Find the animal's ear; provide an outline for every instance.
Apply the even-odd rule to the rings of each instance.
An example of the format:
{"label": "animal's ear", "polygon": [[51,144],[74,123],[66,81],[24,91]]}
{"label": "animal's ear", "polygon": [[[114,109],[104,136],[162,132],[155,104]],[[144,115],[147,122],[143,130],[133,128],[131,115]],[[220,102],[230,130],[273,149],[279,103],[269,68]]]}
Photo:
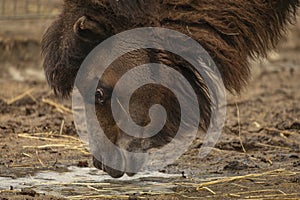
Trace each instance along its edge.
{"label": "animal's ear", "polygon": [[96,42],[105,38],[106,34],[106,27],[101,25],[101,24],[94,20],[86,16],[82,16],[76,21],[73,27],[74,34],[79,38],[87,42]]}
{"label": "animal's ear", "polygon": [[63,97],[68,97],[73,88],[74,81],[78,69],[76,63],[69,61],[68,55],[72,54],[72,50],[76,49],[78,48],[70,48],[66,50],[66,46],[74,47],[73,41],[71,37],[67,37],[69,33],[63,33],[64,25],[63,20],[59,19],[52,24],[47,30],[44,35],[41,43],[42,53],[44,60],[43,66],[47,80],[50,86],[54,91],[56,95]]}

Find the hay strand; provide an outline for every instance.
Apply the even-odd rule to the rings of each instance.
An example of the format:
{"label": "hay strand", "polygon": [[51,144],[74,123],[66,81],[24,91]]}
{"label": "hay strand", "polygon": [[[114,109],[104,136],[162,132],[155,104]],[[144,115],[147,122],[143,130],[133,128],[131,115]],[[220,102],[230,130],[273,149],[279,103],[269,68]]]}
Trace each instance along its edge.
{"label": "hay strand", "polygon": [[43,98],[42,101],[44,103],[54,107],[60,112],[64,114],[64,113],[68,113],[72,114],[73,113],[71,109],[67,108],[66,107],[55,102],[51,100]]}
{"label": "hay strand", "polygon": [[262,173],[254,174],[249,174],[241,176],[226,177],[221,179],[212,181],[199,184],[197,188],[198,191],[202,190],[203,187],[208,187],[206,186],[214,185],[216,184],[229,182],[237,180],[251,178],[260,177],[266,175],[268,175],[285,171],[285,169],[278,169],[274,170]]}
{"label": "hay strand", "polygon": [[28,90],[17,96],[7,100],[3,100],[9,105],[10,105],[18,101],[19,100],[20,100],[26,97],[27,96],[31,98],[35,103],[36,101],[36,99],[30,94],[36,89],[32,88]]}

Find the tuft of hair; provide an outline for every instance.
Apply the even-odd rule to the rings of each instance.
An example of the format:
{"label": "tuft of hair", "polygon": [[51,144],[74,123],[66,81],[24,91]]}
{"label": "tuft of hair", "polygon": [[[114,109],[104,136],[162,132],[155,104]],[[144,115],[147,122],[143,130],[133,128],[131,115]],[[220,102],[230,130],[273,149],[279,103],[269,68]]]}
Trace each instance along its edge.
{"label": "tuft of hair", "polygon": [[[183,32],[199,42],[210,54],[218,67],[223,79],[225,86],[229,91],[239,93],[248,80],[250,73],[249,58],[265,57],[270,49],[274,49],[285,32],[288,24],[294,22],[297,9],[299,6],[299,0],[230,0],[226,1],[220,0],[154,0],[151,4],[145,0],[109,0],[112,6],[117,15],[128,18],[141,24],[141,20],[144,20],[143,26],[151,25],[147,20],[147,18],[158,20],[158,24],[163,27]],[[145,12],[147,15],[140,15]],[[135,19],[139,16],[139,20]]]}

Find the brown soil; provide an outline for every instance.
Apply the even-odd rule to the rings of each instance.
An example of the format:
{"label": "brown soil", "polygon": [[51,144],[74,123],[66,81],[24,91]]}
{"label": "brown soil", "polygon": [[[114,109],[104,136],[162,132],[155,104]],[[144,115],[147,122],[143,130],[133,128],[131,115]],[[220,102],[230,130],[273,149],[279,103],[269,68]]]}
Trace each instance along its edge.
{"label": "brown soil", "polygon": [[[102,190],[111,190],[112,185],[118,184],[118,180],[109,180],[110,186],[79,187],[75,191],[52,196],[46,195],[27,186],[22,189],[15,189],[13,184],[10,188],[1,188],[0,182],[0,199],[51,199],[74,198],[105,199],[137,199],[141,198],[152,199],[184,199],[191,197],[198,199],[300,199],[300,89],[300,43],[298,39],[300,35],[300,24],[298,23],[289,36],[287,40],[282,42],[279,52],[271,54],[269,60],[253,63],[253,78],[241,96],[228,95],[227,117],[222,136],[210,155],[203,159],[198,158],[198,149],[202,143],[201,139],[196,140],[188,152],[173,164],[165,168],[161,172],[180,174],[174,178],[141,178],[136,182],[120,181],[125,191],[104,196]],[[45,171],[68,172],[68,166],[91,167],[91,157],[78,140],[77,134],[72,119],[70,100],[60,100],[54,97],[43,78],[40,65],[41,61],[37,54],[41,32],[34,34],[19,35],[16,27],[14,36],[9,37],[2,32],[0,47],[1,54],[0,97],[0,177],[10,177],[14,179],[33,176],[38,172]],[[146,185],[151,182],[157,182],[164,186],[172,185],[169,193],[159,192],[154,193],[149,190],[126,191],[127,187],[140,188],[141,182]],[[15,22],[22,24],[21,20]],[[45,27],[43,22],[40,27]],[[29,68],[34,70],[28,72]]]}

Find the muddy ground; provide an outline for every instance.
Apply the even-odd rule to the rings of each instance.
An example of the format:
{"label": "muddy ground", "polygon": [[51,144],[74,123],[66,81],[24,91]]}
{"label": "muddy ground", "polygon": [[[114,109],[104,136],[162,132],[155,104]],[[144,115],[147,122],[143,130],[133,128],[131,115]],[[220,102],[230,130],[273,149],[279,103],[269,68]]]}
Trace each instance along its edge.
{"label": "muddy ground", "polygon": [[[0,143],[0,199],[144,199],[300,199],[300,53],[300,22],[291,28],[288,38],[280,44],[278,52],[270,54],[269,59],[253,62],[253,78],[240,96],[228,95],[227,115],[226,122],[221,138],[209,156],[202,159],[198,158],[198,150],[202,143],[201,139],[197,139],[187,152],[173,164],[161,169],[161,173],[146,174],[131,178],[111,179],[106,175],[92,167],[90,155],[79,140],[73,123],[71,110],[71,100],[60,100],[55,97],[48,87],[43,75],[39,53],[39,43],[42,32],[51,20],[42,20],[0,21],[2,27],[0,33]],[[57,181],[59,177],[66,177],[64,180]],[[36,29],[28,28],[34,24]]]}

